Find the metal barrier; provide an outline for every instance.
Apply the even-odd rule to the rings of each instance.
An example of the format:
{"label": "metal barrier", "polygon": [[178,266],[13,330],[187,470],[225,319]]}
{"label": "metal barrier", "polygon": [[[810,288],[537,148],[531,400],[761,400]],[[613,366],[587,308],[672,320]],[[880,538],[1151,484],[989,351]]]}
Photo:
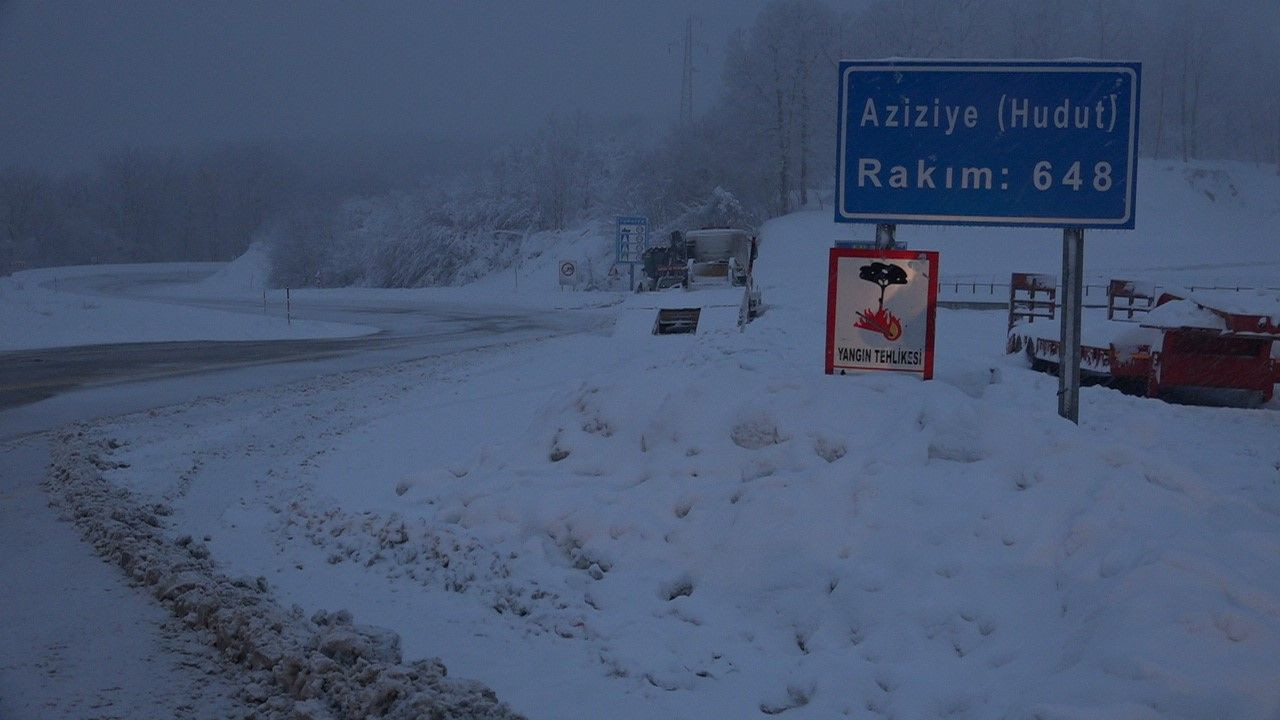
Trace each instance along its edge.
{"label": "metal barrier", "polygon": [[[962,296],[975,296],[975,301],[989,297],[1002,299],[1008,295],[1010,285],[1006,282],[941,281],[939,285],[941,291],[950,295]],[[1280,292],[1280,287],[1234,285],[1236,286],[1216,285],[1197,285],[1154,286],[1157,293],[1171,288],[1192,291],[1223,291],[1246,292],[1259,290],[1273,292]],[[1093,296],[1105,301],[1108,284],[1084,284],[1084,293],[1086,297]]]}

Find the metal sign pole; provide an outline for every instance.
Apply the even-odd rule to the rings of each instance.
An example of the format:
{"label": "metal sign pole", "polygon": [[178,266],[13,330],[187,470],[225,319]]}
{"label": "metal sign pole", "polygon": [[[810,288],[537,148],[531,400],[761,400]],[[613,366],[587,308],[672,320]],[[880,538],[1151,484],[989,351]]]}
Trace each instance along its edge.
{"label": "metal sign pole", "polygon": [[895,244],[896,234],[896,224],[877,224],[875,234],[875,247],[878,249],[893,249]]}
{"label": "metal sign pole", "polygon": [[1058,409],[1059,415],[1077,424],[1079,419],[1079,394],[1080,384],[1083,253],[1084,231],[1079,227],[1063,229],[1063,292],[1060,341],[1059,348],[1059,374]]}

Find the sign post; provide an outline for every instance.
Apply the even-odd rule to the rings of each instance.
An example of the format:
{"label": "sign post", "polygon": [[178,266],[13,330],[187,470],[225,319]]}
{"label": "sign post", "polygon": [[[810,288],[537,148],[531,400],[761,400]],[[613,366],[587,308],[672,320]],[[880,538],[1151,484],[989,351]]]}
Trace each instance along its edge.
{"label": "sign post", "polygon": [[896,224],[877,224],[875,234],[875,247],[881,249],[893,249],[895,245],[896,235]]}
{"label": "sign post", "polygon": [[1060,416],[1078,424],[1081,356],[1081,330],[1084,230],[1080,228],[1066,228],[1063,232],[1063,309],[1060,334],[1058,410]]}
{"label": "sign post", "polygon": [[1059,414],[1078,423],[1083,232],[1087,228],[1133,229],[1135,220],[1139,105],[1141,68],[1139,63],[1100,61],[998,61],[873,60],[840,62],[835,221],[876,224],[876,248],[892,248],[897,224],[946,224],[1058,228],[1063,230],[1063,304],[1060,361]]}
{"label": "sign post", "polygon": [[642,256],[648,246],[648,224],[647,217],[641,216],[621,216],[616,218],[615,264],[628,264],[630,270],[629,291],[633,291],[635,287],[635,265],[643,261]]}

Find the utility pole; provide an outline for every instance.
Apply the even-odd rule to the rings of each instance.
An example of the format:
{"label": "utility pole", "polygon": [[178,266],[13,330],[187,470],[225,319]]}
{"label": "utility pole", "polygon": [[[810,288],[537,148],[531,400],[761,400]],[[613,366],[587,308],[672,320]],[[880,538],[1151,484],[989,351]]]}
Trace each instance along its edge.
{"label": "utility pole", "polygon": [[683,61],[680,118],[681,123],[687,126],[692,124],[693,116],[693,44],[692,15],[686,17],[686,26],[683,47]]}
{"label": "utility pole", "polygon": [[[687,127],[692,125],[694,113],[693,98],[693,77],[695,70],[693,59],[695,44],[693,35],[694,19],[693,15],[688,15],[682,40],[679,43],[682,49],[683,59],[680,100],[679,121],[681,126]],[[669,51],[677,44],[673,42],[669,46]]]}

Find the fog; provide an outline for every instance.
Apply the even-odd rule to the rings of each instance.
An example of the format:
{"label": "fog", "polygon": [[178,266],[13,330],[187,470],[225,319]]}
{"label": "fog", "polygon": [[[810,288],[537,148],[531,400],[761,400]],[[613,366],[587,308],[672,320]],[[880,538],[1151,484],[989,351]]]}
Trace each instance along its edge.
{"label": "fog", "polygon": [[[836,64],[841,57],[1099,58],[1142,61],[1141,154],[1186,163],[1227,160],[1280,166],[1280,4],[1273,0],[741,0],[388,2],[225,2],[0,3],[0,273],[38,265],[118,261],[229,260],[257,241],[270,244],[279,282],[381,285],[449,285],[515,261],[515,250],[494,239],[600,226],[615,214],[646,214],[659,232],[708,219],[749,225],[803,207],[826,207],[832,191]],[[692,21],[693,113],[680,116],[685,26]]]}
{"label": "fog", "polygon": [[682,55],[672,44],[681,39],[686,12],[697,14],[699,81],[717,81],[725,37],[732,29],[749,24],[762,3],[758,0],[658,0],[623,2],[501,0],[404,2],[186,2],[124,0],[109,2],[16,2],[0,12],[0,163],[60,170],[87,169],[105,153],[122,147],[191,146],[199,143],[288,138],[344,138],[411,133],[492,137],[533,128],[549,114],[637,115],[670,121],[678,111]]}

